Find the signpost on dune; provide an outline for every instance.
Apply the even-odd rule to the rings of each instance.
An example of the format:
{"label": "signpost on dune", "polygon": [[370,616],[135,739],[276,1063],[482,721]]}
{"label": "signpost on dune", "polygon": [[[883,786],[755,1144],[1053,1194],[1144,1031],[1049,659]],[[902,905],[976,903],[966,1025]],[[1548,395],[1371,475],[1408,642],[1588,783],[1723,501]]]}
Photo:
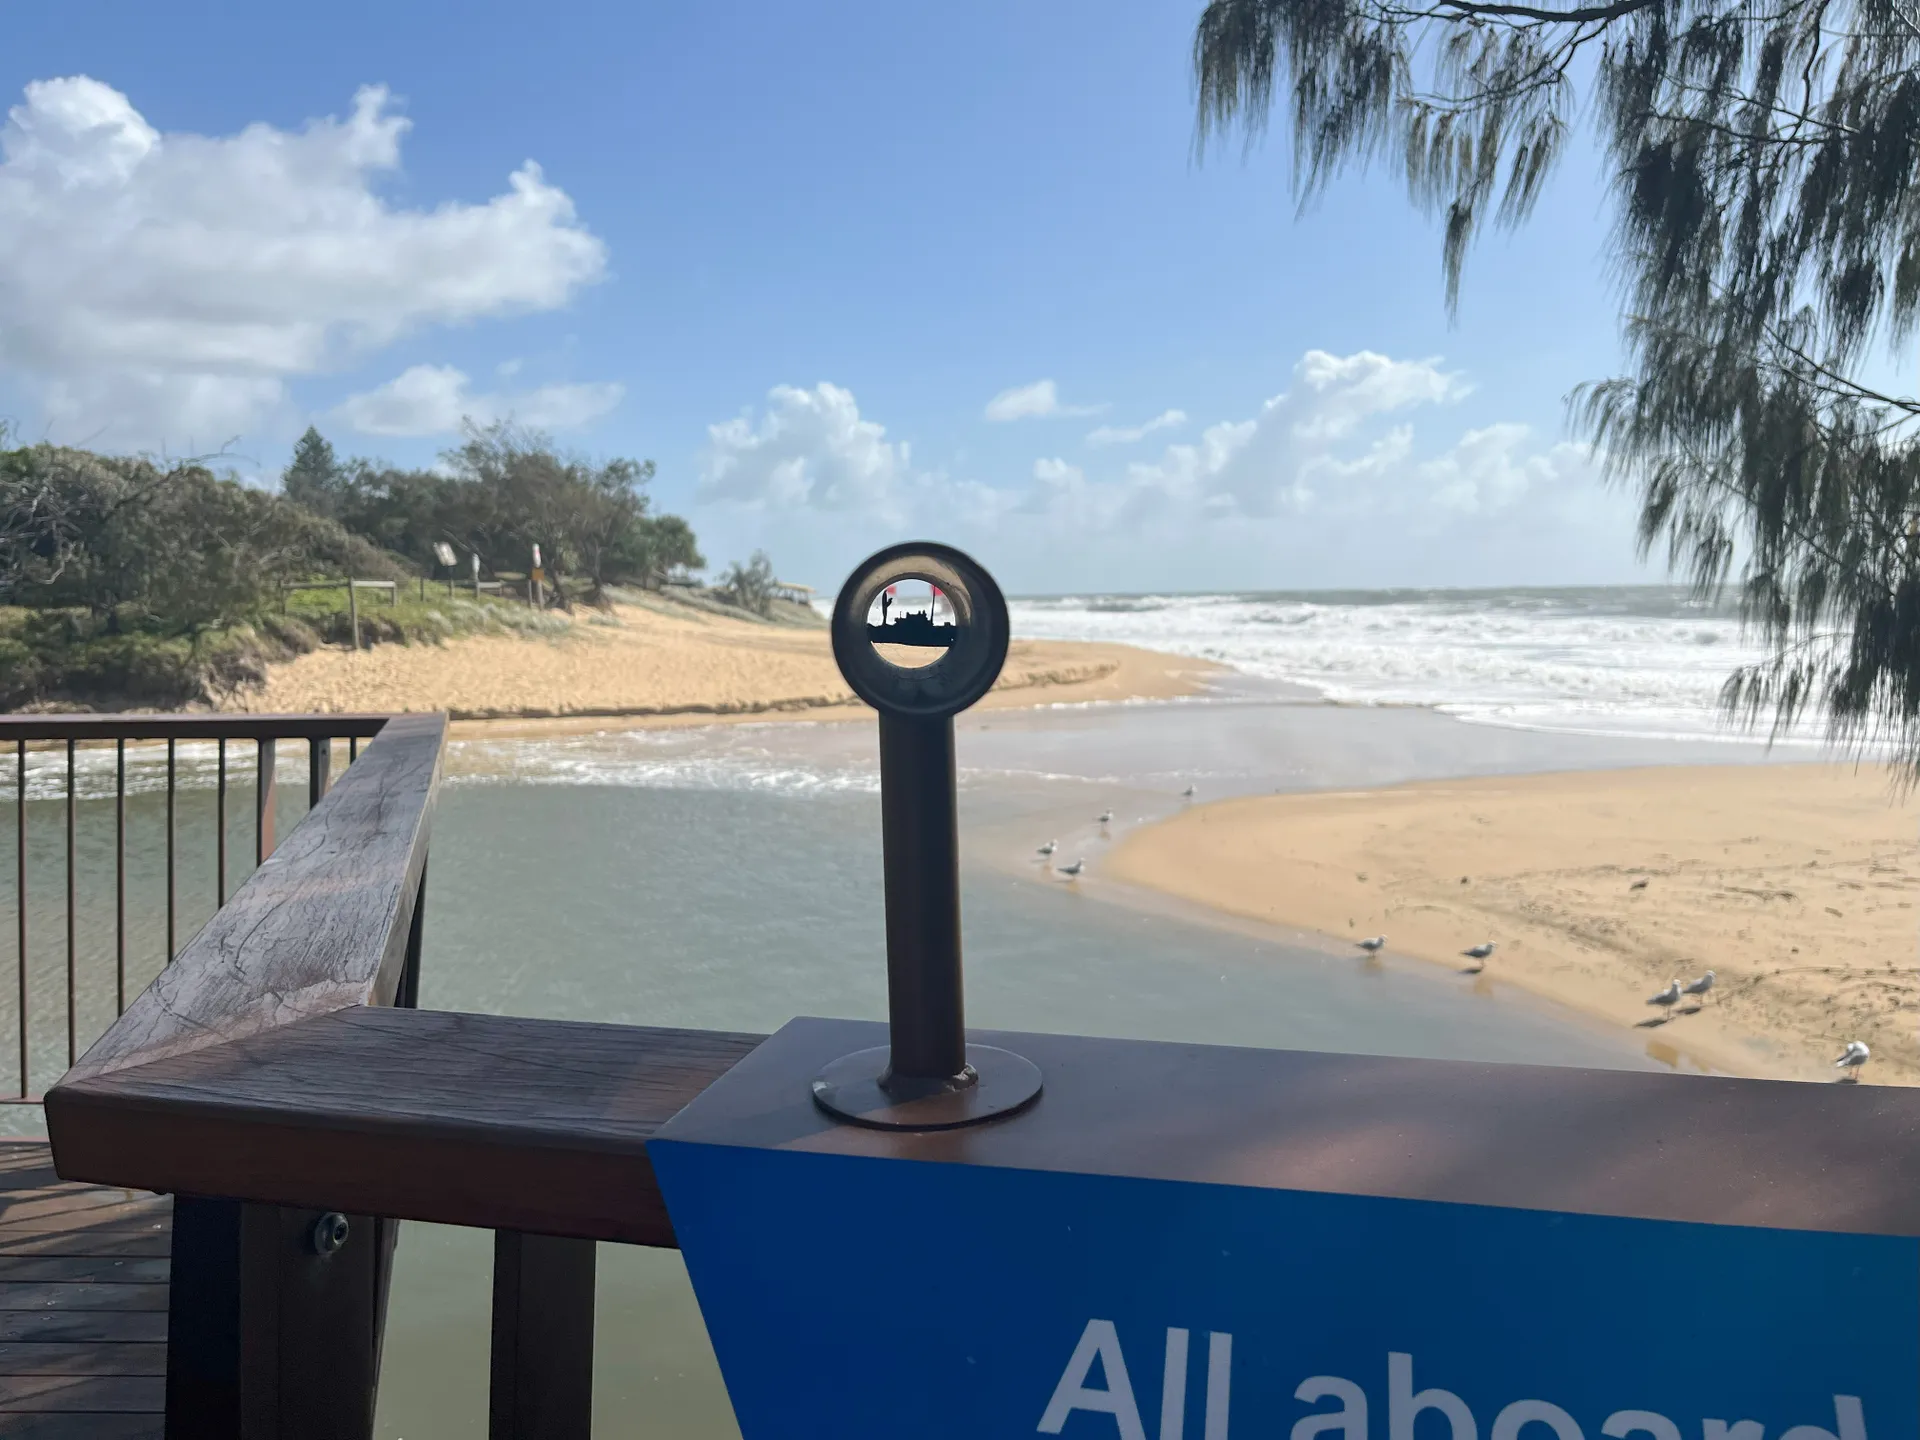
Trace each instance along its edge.
{"label": "signpost on dune", "polygon": [[[832,617],[835,654],[850,685],[879,712],[889,1022],[795,1019],[666,1125],[648,1145],[745,1440],[1047,1435],[1096,1440],[1907,1440],[1920,1433],[1920,1101],[1912,1091],[970,1031],[964,1025],[952,717],[989,689],[1007,648],[1006,607],[986,570],[946,547],[918,543],[879,552],[846,583]],[[915,612],[870,624],[884,588],[911,578],[939,587],[952,622]],[[896,665],[874,645],[915,644],[945,651],[928,666]]]}

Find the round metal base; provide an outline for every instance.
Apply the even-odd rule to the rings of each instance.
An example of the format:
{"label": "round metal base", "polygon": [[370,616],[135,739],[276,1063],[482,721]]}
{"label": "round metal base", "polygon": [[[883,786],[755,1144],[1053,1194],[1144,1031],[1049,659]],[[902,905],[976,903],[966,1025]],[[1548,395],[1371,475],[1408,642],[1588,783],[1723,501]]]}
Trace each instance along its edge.
{"label": "round metal base", "polygon": [[811,1083],[813,1098],[820,1108],[839,1119],[874,1128],[927,1131],[961,1128],[1015,1113],[1037,1099],[1042,1087],[1041,1071],[1028,1060],[1012,1052],[989,1046],[968,1044],[966,1069],[959,1075],[946,1079],[914,1079],[890,1076],[890,1049],[882,1047],[856,1052],[830,1063]]}

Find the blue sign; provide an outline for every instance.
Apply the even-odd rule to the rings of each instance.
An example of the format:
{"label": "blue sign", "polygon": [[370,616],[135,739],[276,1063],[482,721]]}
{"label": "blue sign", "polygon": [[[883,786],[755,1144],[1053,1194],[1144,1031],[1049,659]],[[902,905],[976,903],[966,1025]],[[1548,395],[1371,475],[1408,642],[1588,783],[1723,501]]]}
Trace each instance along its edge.
{"label": "blue sign", "polygon": [[678,1123],[648,1146],[746,1440],[987,1440],[1036,1435],[1098,1440],[1908,1440],[1920,1435],[1920,1240],[1709,1225],[708,1143]]}

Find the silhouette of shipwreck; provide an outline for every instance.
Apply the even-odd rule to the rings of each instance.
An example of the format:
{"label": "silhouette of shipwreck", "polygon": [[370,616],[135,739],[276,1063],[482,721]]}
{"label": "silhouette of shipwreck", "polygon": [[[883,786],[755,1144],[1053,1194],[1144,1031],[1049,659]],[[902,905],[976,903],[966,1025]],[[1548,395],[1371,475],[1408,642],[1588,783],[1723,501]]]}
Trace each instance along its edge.
{"label": "silhouette of shipwreck", "polygon": [[875,644],[889,644],[936,648],[951,648],[960,633],[956,624],[936,624],[927,612],[911,611],[880,625],[869,624],[867,628],[870,641]]}

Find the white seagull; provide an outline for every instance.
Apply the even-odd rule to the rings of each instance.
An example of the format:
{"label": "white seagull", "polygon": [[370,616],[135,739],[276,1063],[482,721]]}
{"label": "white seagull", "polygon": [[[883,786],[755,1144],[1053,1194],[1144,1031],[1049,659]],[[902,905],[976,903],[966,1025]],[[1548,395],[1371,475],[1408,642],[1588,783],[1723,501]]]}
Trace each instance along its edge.
{"label": "white seagull", "polygon": [[1849,1042],[1842,1053],[1833,1063],[1835,1067],[1844,1070],[1843,1080],[1857,1082],[1862,1069],[1870,1057],[1869,1046],[1857,1040]]}
{"label": "white seagull", "polygon": [[1715,971],[1709,969],[1700,977],[1690,982],[1683,987],[1684,994],[1700,997],[1702,1002],[1714,986],[1716,975]]}
{"label": "white seagull", "polygon": [[1038,847],[1036,852],[1039,857],[1050,857],[1056,852],[1058,844],[1057,839],[1051,839]]}
{"label": "white seagull", "polygon": [[1661,1007],[1664,1012],[1670,1014],[1673,1006],[1678,1003],[1682,992],[1679,981],[1675,978],[1667,988],[1647,999],[1647,1004]]}
{"label": "white seagull", "polygon": [[1082,873],[1086,863],[1084,858],[1077,858],[1072,864],[1056,867],[1059,873],[1071,879],[1079,877]]}
{"label": "white seagull", "polygon": [[1113,818],[1113,813],[1110,809],[1102,812],[1097,818],[1097,823],[1103,826],[1109,825]]}
{"label": "white seagull", "polygon": [[1465,957],[1483,961],[1494,953],[1497,947],[1496,943],[1490,941],[1479,944],[1460,953]]}
{"label": "white seagull", "polygon": [[1383,935],[1376,936],[1356,941],[1358,947],[1370,953],[1375,953],[1381,950],[1387,942],[1387,938]]}

